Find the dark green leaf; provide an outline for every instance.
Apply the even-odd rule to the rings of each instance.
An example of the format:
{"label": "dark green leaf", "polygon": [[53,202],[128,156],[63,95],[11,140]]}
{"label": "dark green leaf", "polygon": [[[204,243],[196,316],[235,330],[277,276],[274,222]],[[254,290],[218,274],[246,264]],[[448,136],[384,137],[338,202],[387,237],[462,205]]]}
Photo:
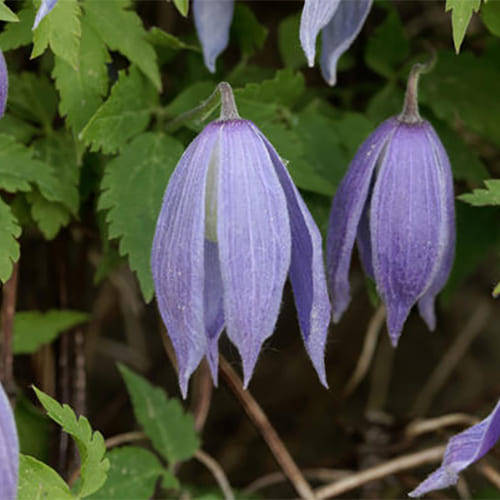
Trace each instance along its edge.
{"label": "dark green leaf", "polygon": [[16,218],[7,204],[0,198],[0,280],[4,283],[8,280],[12,273],[13,263],[18,260],[20,255],[19,246],[17,239],[21,233],[21,229]]}
{"label": "dark green leaf", "polygon": [[33,40],[33,35],[32,28],[36,13],[33,3],[31,1],[27,1],[22,9],[17,14],[19,21],[18,23],[9,23],[0,34],[0,48],[4,51],[12,50],[22,46],[25,46],[31,44]]}
{"label": "dark green leaf", "polygon": [[233,19],[231,29],[233,35],[237,40],[241,48],[242,54],[244,58],[248,58],[258,50],[262,48],[267,37],[268,29],[262,26],[259,22],[250,8],[245,5],[236,2],[235,6]]}
{"label": "dark green leaf", "polygon": [[482,20],[490,32],[496,36],[500,38],[500,2],[493,0],[484,2],[484,3],[481,9],[481,16]]}
{"label": "dark green leaf", "polygon": [[157,27],[152,27],[147,34],[147,40],[154,45],[160,47],[168,48],[174,50],[189,50],[197,52],[201,51],[199,47],[194,45],[188,44],[184,42],[177,37]]}
{"label": "dark green leaf", "polygon": [[287,17],[280,23],[278,30],[278,45],[282,61],[285,66],[293,70],[299,69],[307,64],[306,57],[300,44],[298,35],[300,23],[300,12]]}
{"label": "dark green leaf", "polygon": [[24,396],[17,399],[15,407],[15,419],[19,437],[20,451],[23,454],[32,456],[40,460],[48,460],[49,444],[49,424],[50,420]]}
{"label": "dark green leaf", "polygon": [[156,222],[167,183],[183,150],[182,144],[170,137],[160,134],[146,133],[139,136],[123,150],[120,156],[107,164],[102,184],[102,192],[98,205],[99,209],[109,209],[106,219],[109,224],[109,238],[120,238],[120,255],[128,255],[131,269],[136,271],[146,301],[151,301],[153,294],[153,284],[150,265],[150,255]]}
{"label": "dark green leaf", "polygon": [[161,389],[153,386],[146,380],[128,369],[124,365],[119,365],[119,369],[127,386],[133,405],[135,416],[152,442],[157,451],[169,462],[171,466],[177,462],[191,458],[200,445],[198,437],[194,428],[194,420],[192,416],[184,412],[178,400],[174,399],[167,399],[165,392]]}

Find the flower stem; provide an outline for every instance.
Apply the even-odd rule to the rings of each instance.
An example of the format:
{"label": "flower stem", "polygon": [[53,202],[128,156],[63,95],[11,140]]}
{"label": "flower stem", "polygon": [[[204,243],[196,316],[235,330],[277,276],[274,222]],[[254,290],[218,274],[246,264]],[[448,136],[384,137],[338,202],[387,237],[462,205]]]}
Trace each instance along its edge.
{"label": "flower stem", "polygon": [[417,63],[413,65],[408,78],[406,91],[403,109],[398,118],[401,122],[409,124],[415,124],[422,121],[419,111],[418,102],[418,86],[420,75],[431,71],[435,64],[436,60],[435,54],[433,54],[430,60],[425,63]]}
{"label": "flower stem", "polygon": [[233,92],[231,86],[226,82],[220,82],[217,88],[219,90],[221,98],[221,112],[220,119],[224,121],[227,120],[240,119],[236,105]]}

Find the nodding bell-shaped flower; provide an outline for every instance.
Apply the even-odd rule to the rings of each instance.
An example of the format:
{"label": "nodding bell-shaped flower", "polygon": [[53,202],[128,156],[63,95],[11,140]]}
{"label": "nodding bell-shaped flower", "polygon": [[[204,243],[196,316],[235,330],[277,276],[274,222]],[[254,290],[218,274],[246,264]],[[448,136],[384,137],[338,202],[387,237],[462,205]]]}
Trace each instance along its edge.
{"label": "nodding bell-shaped flower", "polygon": [[253,123],[239,117],[230,86],[224,82],[218,86],[222,100],[221,118],[207,125],[188,147],[179,162],[168,184],[157,223],[152,252],[152,270],[159,309],[176,353],[181,391],[185,398],[189,379],[203,357],[207,357],[215,385],[217,381],[219,337],[225,325],[227,335],[239,351],[242,361],[245,387],[249,384],[263,341],[272,334],[279,312],[283,288],[288,274],[291,281],[301,329],[306,349],[323,385],[327,385],[325,376],[324,353],[330,310],[322,253],[321,237],[317,227],[291,179],[282,160],[267,139]]}
{"label": "nodding bell-shaped flower", "polygon": [[386,306],[388,330],[392,343],[396,346],[410,309],[417,303],[420,314],[432,331],[435,327],[434,299],[446,282],[453,262],[455,236],[453,181],[448,157],[433,127],[419,116],[417,100],[418,75],[426,68],[422,65],[415,65],[410,74],[403,112],[399,116],[390,118],[381,124],[360,147],[334,197],[330,218],[327,247],[327,271],[332,301],[334,322],[339,320],[350,301],[348,274],[355,239],[365,272],[376,282],[378,292]]}
{"label": "nodding bell-shaped flower", "polygon": [[19,447],[16,426],[12,409],[8,398],[3,388],[2,384],[0,384],[0,498],[3,500],[15,500],[17,495],[18,472],[19,466]]}
{"label": "nodding bell-shaped flower", "polygon": [[440,467],[432,473],[409,494],[410,497],[419,497],[431,491],[446,488],[457,483],[459,478],[458,474],[472,464],[480,459],[493,448],[500,437],[500,399],[496,406],[490,414],[483,420],[477,424],[454,436],[450,439],[447,445],[442,463]]}
{"label": "nodding bell-shaped flower", "polygon": [[216,60],[219,55],[228,45],[230,28],[233,16],[234,8],[234,0],[193,0],[193,14],[198,37],[202,45],[203,54],[205,65],[211,73],[215,73],[215,66]]}
{"label": "nodding bell-shaped flower", "polygon": [[3,54],[0,49],[0,118],[2,118],[5,111],[8,94],[8,73],[5,59]]}
{"label": "nodding bell-shaped flower", "polygon": [[314,67],[316,42],[318,34],[322,29],[322,44],[321,67],[323,76],[329,85],[335,85],[337,78],[337,64],[340,57],[350,47],[361,30],[371,8],[372,0],[305,0],[300,23],[300,41],[307,58],[310,67]]}
{"label": "nodding bell-shaped flower", "polygon": [[41,4],[37,12],[33,26],[32,30],[35,30],[38,26],[42,20],[55,6],[58,0],[42,0]]}

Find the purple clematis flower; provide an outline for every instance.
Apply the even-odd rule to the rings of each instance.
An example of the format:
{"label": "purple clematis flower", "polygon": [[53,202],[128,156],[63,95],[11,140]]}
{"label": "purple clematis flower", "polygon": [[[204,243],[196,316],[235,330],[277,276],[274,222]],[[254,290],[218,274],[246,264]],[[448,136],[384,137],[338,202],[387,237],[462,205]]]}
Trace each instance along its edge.
{"label": "purple clematis flower", "polygon": [[32,29],[35,30],[44,17],[54,8],[57,2],[57,0],[42,0],[41,4],[37,12],[35,19],[34,24]]}
{"label": "purple clematis flower", "polygon": [[272,334],[279,312],[283,288],[288,274],[291,281],[305,347],[323,385],[327,386],[324,362],[324,353],[330,310],[323,264],[321,237],[318,229],[292,181],[280,157],[266,138],[253,123],[238,116],[230,86],[222,82],[219,86],[222,98],[221,118],[207,125],[187,148],[169,182],[157,224],[152,251],[152,269],[158,305],[176,353],[181,391],[186,396],[189,378],[204,355],[208,359],[213,379],[217,383],[218,355],[218,339],[225,325],[228,337],[236,346],[242,359],[245,387],[249,384],[263,341]]}
{"label": "purple clematis flower", "polygon": [[16,426],[11,406],[8,398],[3,388],[2,384],[0,384],[0,497],[4,500],[15,500],[17,491],[19,460],[19,447]]}
{"label": "purple clematis flower", "polygon": [[2,51],[0,49],[0,118],[2,117],[5,111],[8,93],[8,73],[5,59]]}
{"label": "purple clematis flower", "polygon": [[453,181],[448,157],[432,126],[418,115],[417,88],[418,76],[424,67],[416,65],[410,75],[404,108],[401,114],[382,123],[362,145],[353,160],[333,200],[327,246],[327,271],[333,306],[333,320],[338,321],[350,301],[348,274],[355,238],[365,271],[376,283],[379,294],[386,305],[388,330],[392,343],[396,346],[410,309],[418,303],[420,314],[432,331],[435,327],[434,299],[446,282],[453,262],[455,237]]}
{"label": "purple clematis flower", "polygon": [[443,461],[440,467],[429,475],[427,479],[418,485],[418,487],[408,494],[411,497],[419,497],[430,491],[445,488],[455,484],[458,480],[458,474],[473,463],[480,459],[493,447],[500,437],[500,399],[490,415],[479,423],[452,437],[449,441],[445,451]]}
{"label": "purple clematis flower", "polygon": [[211,73],[215,73],[215,65],[218,55],[227,47],[229,40],[229,33],[234,11],[234,0],[193,0],[193,12],[195,24],[199,39],[202,45],[203,53],[205,64]]}
{"label": "purple clematis flower", "polygon": [[321,67],[323,76],[329,85],[335,85],[337,78],[336,69],[339,58],[351,45],[361,30],[371,8],[372,0],[305,0],[300,25],[300,41],[307,58],[310,67],[314,66],[317,34],[322,30],[322,44]]}

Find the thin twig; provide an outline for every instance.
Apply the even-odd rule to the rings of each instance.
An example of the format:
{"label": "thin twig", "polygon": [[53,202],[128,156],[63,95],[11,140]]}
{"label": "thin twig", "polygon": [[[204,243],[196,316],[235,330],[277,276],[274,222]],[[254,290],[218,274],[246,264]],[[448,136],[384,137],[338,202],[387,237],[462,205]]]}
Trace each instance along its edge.
{"label": "thin twig", "polygon": [[205,424],[209,412],[213,389],[210,371],[207,360],[203,359],[194,377],[194,386],[192,407],[192,411],[195,421],[194,427],[197,432],[201,432]]}
{"label": "thin twig", "polygon": [[[317,468],[315,469],[303,469],[302,472],[306,478],[326,483],[339,480],[352,474],[353,471],[337,469]],[[267,474],[251,482],[248,486],[244,488],[243,492],[248,494],[253,493],[273,485],[288,481],[288,478],[280,471],[275,471],[275,472]]]}
{"label": "thin twig", "polygon": [[491,309],[488,303],[481,303],[469,321],[459,333],[451,346],[446,351],[415,400],[415,402],[411,410],[411,414],[415,416],[421,416],[426,414],[430,407],[434,399],[454,370],[474,340],[487,324]]}
{"label": "thin twig", "polygon": [[500,491],[500,473],[493,467],[484,459],[476,464],[476,469],[484,476]]}
{"label": "thin twig", "polygon": [[128,443],[137,441],[146,440],[150,439],[145,433],[141,431],[134,431],[130,432],[119,434],[106,439],[104,443],[107,449],[108,449]]}
{"label": "thin twig", "polygon": [[375,312],[370,321],[366,332],[363,347],[355,369],[344,389],[344,397],[346,397],[354,391],[367,373],[374,355],[379,335],[385,319],[385,309],[384,305],[380,305]]}
{"label": "thin twig", "polygon": [[1,317],[1,326],[3,335],[2,350],[0,359],[1,363],[0,380],[2,380],[6,392],[10,395],[15,392],[15,385],[13,373],[13,340],[14,318],[16,309],[17,293],[18,276],[19,260],[13,266],[12,274],[8,281],[3,285],[2,294]]}
{"label": "thin twig", "polygon": [[254,424],[272,452],[276,460],[289,480],[292,484],[301,498],[309,500],[315,499],[314,492],[293,459],[264,412],[249,391],[243,389],[241,380],[223,356],[220,356],[220,371],[226,382],[243,407],[245,411]]}
{"label": "thin twig", "polygon": [[225,500],[234,500],[234,495],[232,489],[228,480],[222,468],[215,459],[201,450],[197,450],[194,456],[199,462],[206,466],[207,469],[211,472],[223,493]]}
{"label": "thin twig", "polygon": [[448,426],[468,426],[473,425],[479,422],[479,419],[470,415],[462,413],[454,413],[431,419],[417,419],[408,424],[405,430],[406,437],[412,439],[422,434],[436,431]]}
{"label": "thin twig", "polygon": [[415,468],[425,464],[437,462],[442,459],[446,446],[440,445],[414,453],[401,456],[378,465],[364,470],[328,485],[321,487],[314,491],[319,500],[337,496],[357,488],[371,481],[378,480],[402,471]]}

